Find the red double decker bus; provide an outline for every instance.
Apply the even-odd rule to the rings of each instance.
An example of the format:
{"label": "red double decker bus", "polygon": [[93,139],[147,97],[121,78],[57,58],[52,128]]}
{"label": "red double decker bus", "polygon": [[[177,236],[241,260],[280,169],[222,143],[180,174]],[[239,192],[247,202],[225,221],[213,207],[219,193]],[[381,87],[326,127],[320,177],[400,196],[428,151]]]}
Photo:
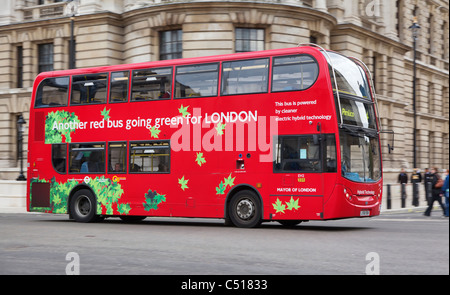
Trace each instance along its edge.
{"label": "red double decker bus", "polygon": [[27,207],[29,211],[67,214],[76,221],[89,222],[112,216],[128,220],[140,220],[149,216],[213,218],[222,218],[239,227],[254,227],[265,221],[277,221],[285,225],[294,225],[303,221],[375,216],[380,213],[382,194],[382,168],[376,100],[367,69],[361,62],[315,46],[301,46],[294,48],[194,58],[40,73],[34,83],[30,115],[28,161],[28,188]]}

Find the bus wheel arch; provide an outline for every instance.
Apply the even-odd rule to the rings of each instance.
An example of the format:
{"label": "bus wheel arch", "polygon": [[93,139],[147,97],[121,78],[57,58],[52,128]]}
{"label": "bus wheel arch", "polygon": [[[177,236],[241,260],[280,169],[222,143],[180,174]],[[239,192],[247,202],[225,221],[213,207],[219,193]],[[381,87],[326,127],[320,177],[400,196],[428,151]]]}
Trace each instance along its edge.
{"label": "bus wheel arch", "polygon": [[98,221],[101,217],[97,215],[97,200],[96,196],[90,187],[83,185],[79,185],[73,188],[69,196],[68,203],[68,208],[69,218],[79,222],[85,222],[85,223]]}
{"label": "bus wheel arch", "polygon": [[[257,190],[257,189],[250,185],[246,184],[241,184],[232,188],[227,195],[225,206],[225,216],[226,224],[233,224],[238,227],[243,227],[247,228],[256,227],[260,225],[263,219],[263,204],[261,196]],[[238,207],[243,207],[246,211],[245,213],[239,212]]]}

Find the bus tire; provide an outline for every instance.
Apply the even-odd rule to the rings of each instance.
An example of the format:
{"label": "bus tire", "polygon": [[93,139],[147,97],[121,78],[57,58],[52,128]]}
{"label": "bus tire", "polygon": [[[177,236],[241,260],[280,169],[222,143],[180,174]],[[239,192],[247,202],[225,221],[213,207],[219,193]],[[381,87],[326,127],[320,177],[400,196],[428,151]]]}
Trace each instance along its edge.
{"label": "bus tire", "polygon": [[96,199],[92,192],[88,189],[81,189],[74,194],[71,199],[70,204],[69,210],[71,215],[75,221],[80,222],[86,223],[98,221],[100,217],[96,215]]}
{"label": "bus tire", "polygon": [[236,227],[245,228],[251,228],[256,227],[260,225],[262,221],[262,208],[261,203],[257,195],[253,191],[249,190],[243,190],[235,194],[232,198],[228,207],[230,220]]}

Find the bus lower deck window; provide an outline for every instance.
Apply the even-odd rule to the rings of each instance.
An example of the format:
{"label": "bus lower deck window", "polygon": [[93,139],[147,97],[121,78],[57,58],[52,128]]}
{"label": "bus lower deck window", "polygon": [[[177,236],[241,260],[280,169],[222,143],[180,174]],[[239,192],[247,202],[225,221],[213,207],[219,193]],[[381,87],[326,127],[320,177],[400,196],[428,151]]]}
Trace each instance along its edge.
{"label": "bus lower deck window", "polygon": [[170,145],[168,141],[152,141],[150,142],[135,142],[130,143],[130,169],[129,167],[131,173],[170,173]]}
{"label": "bus lower deck window", "polygon": [[105,173],[105,144],[93,144],[87,143],[85,144],[81,143],[79,144],[70,144],[69,151],[69,172],[74,173]]}

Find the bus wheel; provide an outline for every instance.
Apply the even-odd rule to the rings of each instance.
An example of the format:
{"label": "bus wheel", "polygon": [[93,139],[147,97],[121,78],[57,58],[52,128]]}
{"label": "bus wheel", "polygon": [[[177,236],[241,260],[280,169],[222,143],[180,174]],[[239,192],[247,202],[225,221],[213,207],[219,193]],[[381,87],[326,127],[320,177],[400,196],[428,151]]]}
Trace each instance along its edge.
{"label": "bus wheel", "polygon": [[229,215],[232,222],[236,227],[247,228],[257,227],[261,224],[262,220],[262,214],[261,205],[259,199],[254,192],[248,190],[244,190],[237,193],[232,199],[229,206]]}
{"label": "bus wheel", "polygon": [[96,213],[96,200],[94,196],[90,190],[86,189],[78,190],[71,199],[70,204],[70,208],[69,208],[71,216],[78,222],[83,222],[85,223],[97,221],[99,219]]}

